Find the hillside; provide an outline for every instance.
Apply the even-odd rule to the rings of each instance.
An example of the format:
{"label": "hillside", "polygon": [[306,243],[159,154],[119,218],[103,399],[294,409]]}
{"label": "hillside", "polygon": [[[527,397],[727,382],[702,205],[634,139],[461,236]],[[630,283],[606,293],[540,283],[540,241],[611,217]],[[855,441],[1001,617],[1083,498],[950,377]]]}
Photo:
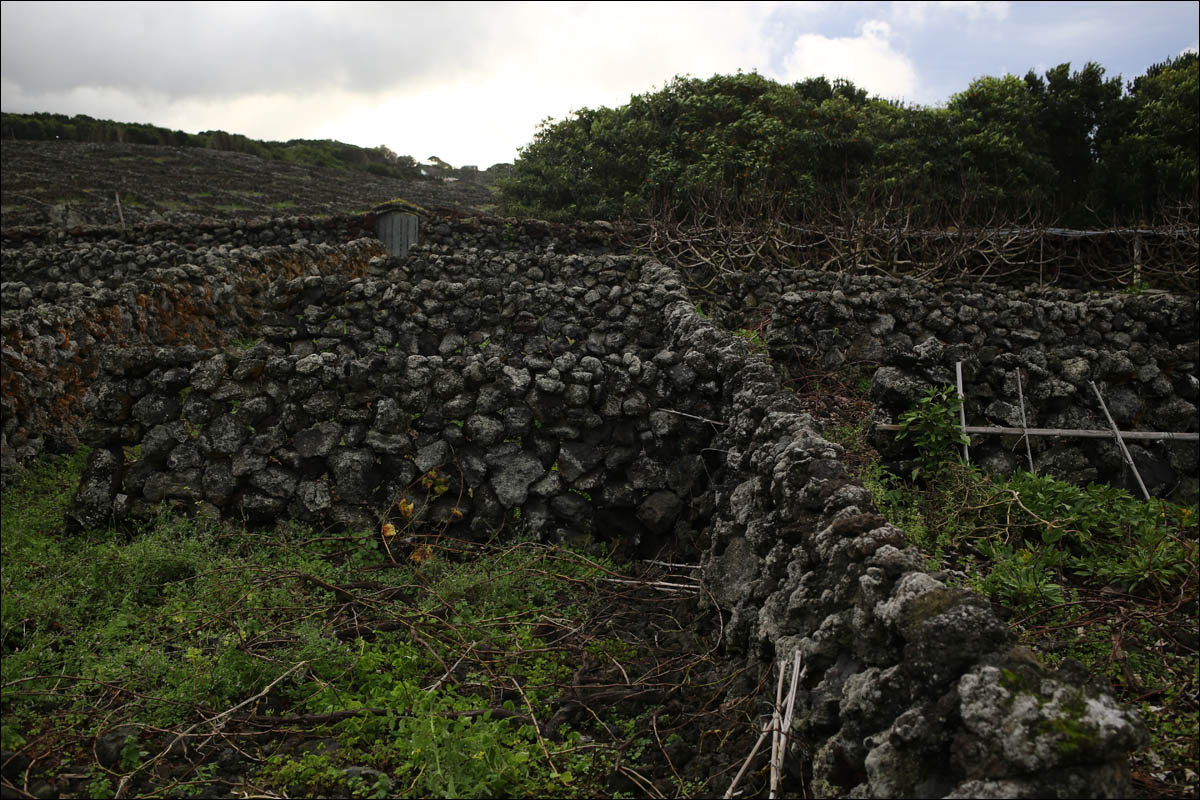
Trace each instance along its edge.
{"label": "hillside", "polygon": [[422,206],[444,206],[487,210],[493,202],[490,190],[474,183],[395,179],[364,172],[270,161],[248,154],[191,147],[108,143],[9,140],[0,151],[2,226],[49,225],[73,227],[82,224],[120,224],[114,193],[118,191],[126,224],[166,219],[182,221],[196,217],[255,217],[293,215],[325,215],[361,211],[398,196]]}

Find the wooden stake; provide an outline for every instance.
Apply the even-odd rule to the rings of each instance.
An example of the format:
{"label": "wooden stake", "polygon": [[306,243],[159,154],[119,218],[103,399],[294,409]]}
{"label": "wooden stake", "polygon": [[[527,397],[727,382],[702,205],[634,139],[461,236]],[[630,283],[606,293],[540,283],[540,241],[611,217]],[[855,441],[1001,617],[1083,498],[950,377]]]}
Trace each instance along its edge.
{"label": "wooden stake", "polygon": [[114,196],[120,220],[122,231],[126,231],[126,224],[123,215],[123,213],[119,198],[119,191],[114,191]]}
{"label": "wooden stake", "polygon": [[[964,437],[967,438],[967,429],[965,413],[965,397],[963,389],[962,366],[962,361],[956,362],[956,369],[957,391],[960,402],[960,423]],[[970,465],[969,450],[969,445],[964,441],[963,448],[963,458],[965,463]]]}
{"label": "wooden stake", "polygon": [[[968,434],[980,435],[980,434],[1077,438],[1111,438],[1114,434],[1110,431],[1087,429],[1056,429],[1030,428],[1026,429],[998,426],[967,426],[965,430]],[[1173,441],[1200,441],[1200,433],[1145,431],[1119,431],[1120,438],[1128,440]],[[875,425],[876,430],[899,431],[903,429],[902,425],[887,423],[879,423]]]}
{"label": "wooden stake", "polygon": [[1019,395],[1023,437],[1027,452],[1030,473],[1035,473],[1028,433],[1027,422],[1023,398],[1023,393],[1020,369],[1018,367],[1017,372],[1018,391]]}
{"label": "wooden stake", "polygon": [[772,714],[772,747],[770,761],[770,790],[769,799],[774,800],[776,789],[778,785],[779,775],[778,761],[779,757],[781,740],[781,723],[782,719],[781,710],[783,699],[783,690],[785,675],[785,662],[779,665],[779,675],[777,683],[776,701]]}
{"label": "wooden stake", "polygon": [[1043,229],[1039,238],[1039,257],[1038,261],[1039,269],[1039,287],[1044,286],[1044,251],[1045,233]]}
{"label": "wooden stake", "polygon": [[[793,719],[794,707],[799,684],[804,674],[800,669],[801,653],[800,648],[795,649],[792,665],[792,673],[782,723],[780,745],[778,756],[778,766],[775,773],[781,781],[783,763],[787,752],[789,733]],[[771,791],[771,797],[775,797],[775,792],[778,786],[774,786]]]}
{"label": "wooden stake", "polygon": [[1089,381],[1092,388],[1110,425],[1114,436],[1127,464],[1131,468],[1145,499],[1149,500],[1150,496],[1127,448],[1124,443],[1122,436],[1109,412],[1099,391],[1094,381]]}
{"label": "wooden stake", "polygon": [[726,792],[723,796],[724,800],[728,800],[732,797],[737,786],[752,760],[771,731],[774,723],[768,722],[765,726],[759,738]]}
{"label": "wooden stake", "polygon": [[1140,232],[1135,232],[1133,245],[1134,265],[1134,281],[1135,285],[1141,284],[1142,272],[1142,240]]}

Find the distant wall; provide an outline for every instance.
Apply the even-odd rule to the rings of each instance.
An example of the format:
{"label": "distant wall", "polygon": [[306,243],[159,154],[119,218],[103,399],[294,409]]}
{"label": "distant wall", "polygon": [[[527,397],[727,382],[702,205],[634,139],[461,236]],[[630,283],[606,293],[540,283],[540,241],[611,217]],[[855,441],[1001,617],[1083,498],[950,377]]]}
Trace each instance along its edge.
{"label": "distant wall", "polygon": [[112,243],[27,244],[4,250],[3,316],[0,323],[3,360],[0,364],[0,407],[4,413],[0,434],[0,464],[5,474],[43,451],[61,452],[78,446],[78,429],[85,415],[80,402],[98,373],[100,345],[122,348],[155,345],[213,345],[250,332],[261,322],[268,288],[274,280],[308,274],[361,275],[382,252],[377,242],[362,240],[344,245],[292,245],[285,247],[212,248],[197,254],[172,243],[137,245]]}
{"label": "distant wall", "polygon": [[103,242],[142,245],[169,242],[181,244],[193,248],[215,247],[223,244],[238,247],[245,245],[264,246],[295,243],[303,239],[307,243],[339,243],[374,234],[373,228],[364,215],[342,215],[325,217],[308,217],[304,216],[248,219],[208,219],[189,223],[163,221],[135,224],[125,228],[115,225],[83,225],[66,228],[54,226],[5,227],[0,234],[5,249],[28,244],[57,244],[69,246]]}
{"label": "distant wall", "polygon": [[[1021,427],[1016,372],[1021,369],[1028,427],[1105,430],[1108,425],[1088,383],[1095,380],[1117,424],[1126,430],[1197,432],[1200,395],[1200,316],[1195,295],[1101,293],[1048,289],[1004,289],[981,283],[932,284],[911,279],[805,271],[778,271],[767,275],[728,275],[721,285],[725,323],[731,325],[760,324],[772,358],[786,373],[803,374],[813,370],[855,367],[873,376],[871,394],[877,421],[894,423],[930,386],[955,384],[955,362],[962,361],[968,424]],[[1031,438],[1035,466],[1041,471],[1070,481],[1103,481],[1134,487],[1113,441],[1105,439],[1054,439]],[[1196,502],[1198,463],[1196,442],[1139,442],[1129,445],[1140,471],[1154,493],[1183,502]],[[1027,466],[1023,446],[1017,450],[1015,437],[974,436],[971,459],[1002,475]],[[883,434],[875,442],[889,457],[903,459],[907,454],[893,445],[894,434]]]}
{"label": "distant wall", "polygon": [[[179,244],[191,250],[216,247],[269,246],[288,244],[338,244],[364,237],[375,237],[376,213],[318,217],[301,216],[246,219],[208,219],[190,222],[163,221],[131,225],[126,229],[116,226],[81,225],[67,229],[51,226],[9,227],[0,231],[0,241],[5,249],[33,246],[56,245],[75,247],[93,243],[107,243],[111,247],[126,245],[150,245],[169,242]],[[553,246],[560,252],[620,251],[613,225],[603,221],[572,226],[537,220],[514,220],[468,213],[452,209],[435,209],[431,211],[418,210],[420,221],[419,240],[434,249],[441,246],[499,248]],[[55,264],[61,271],[69,260]]]}

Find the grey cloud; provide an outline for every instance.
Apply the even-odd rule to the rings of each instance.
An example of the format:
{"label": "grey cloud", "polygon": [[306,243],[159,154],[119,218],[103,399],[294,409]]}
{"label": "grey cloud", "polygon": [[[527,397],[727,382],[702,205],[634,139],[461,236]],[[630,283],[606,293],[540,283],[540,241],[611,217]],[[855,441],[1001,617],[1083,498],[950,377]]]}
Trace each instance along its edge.
{"label": "grey cloud", "polygon": [[222,99],[250,93],[292,93],[333,88],[377,92],[407,84],[448,79],[478,68],[496,54],[504,7],[487,4],[292,4],[74,3],[4,3],[0,61],[3,78],[27,94],[62,92],[81,86],[181,98]]}

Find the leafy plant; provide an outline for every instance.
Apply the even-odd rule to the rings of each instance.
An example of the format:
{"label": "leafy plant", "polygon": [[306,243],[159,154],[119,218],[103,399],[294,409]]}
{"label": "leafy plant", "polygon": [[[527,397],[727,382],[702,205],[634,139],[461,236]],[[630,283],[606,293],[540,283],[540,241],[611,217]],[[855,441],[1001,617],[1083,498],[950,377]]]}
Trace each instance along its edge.
{"label": "leafy plant", "polygon": [[992,543],[985,540],[979,546],[980,553],[991,560],[992,568],[978,585],[986,593],[996,595],[1019,606],[1062,603],[1065,599],[1062,585],[1051,580],[1062,563],[1061,554],[1051,549],[1020,547],[1015,548],[1007,543]]}
{"label": "leafy plant", "polygon": [[911,438],[918,450],[917,464],[912,473],[913,480],[923,477],[933,479],[943,473],[947,465],[955,461],[958,446],[969,444],[969,439],[962,431],[959,418],[962,402],[954,387],[932,387],[917,402],[917,407],[901,414],[899,418],[900,430],[896,439]]}
{"label": "leafy plant", "polygon": [[741,328],[734,331],[734,334],[746,340],[755,352],[763,353],[767,353],[767,343],[761,331]]}

